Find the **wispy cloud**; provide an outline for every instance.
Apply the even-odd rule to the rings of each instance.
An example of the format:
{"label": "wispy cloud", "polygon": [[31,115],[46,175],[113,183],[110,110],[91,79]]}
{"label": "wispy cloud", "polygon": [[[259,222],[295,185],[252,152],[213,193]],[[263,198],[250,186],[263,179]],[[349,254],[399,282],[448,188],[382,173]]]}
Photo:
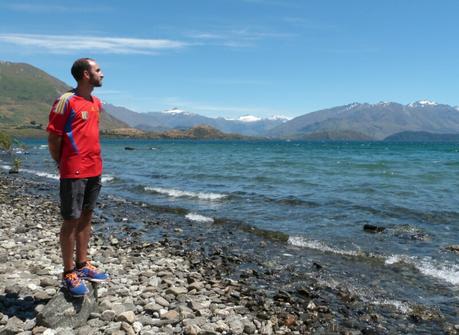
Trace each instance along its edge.
{"label": "wispy cloud", "polygon": [[26,47],[38,48],[51,53],[70,53],[84,51],[119,54],[156,54],[164,50],[180,49],[186,47],[188,43],[176,40],[162,39],[143,39],[133,38],[111,37],[82,36],[74,35],[51,35],[29,34],[0,34],[0,42]]}
{"label": "wispy cloud", "polygon": [[10,3],[0,4],[0,7],[10,10],[19,12],[38,13],[61,12],[67,12],[71,9],[72,12],[84,12],[105,11],[109,10],[109,7],[95,6],[75,6],[71,5],[53,4],[47,3],[45,4],[41,3],[15,2]]}
{"label": "wispy cloud", "polygon": [[210,31],[191,31],[184,33],[185,36],[195,41],[199,44],[212,45],[216,45],[237,48],[248,47],[252,47],[256,45],[256,42],[269,39],[275,39],[290,38],[296,35],[292,33],[288,33],[268,31],[264,31],[251,28],[227,29],[215,28]]}

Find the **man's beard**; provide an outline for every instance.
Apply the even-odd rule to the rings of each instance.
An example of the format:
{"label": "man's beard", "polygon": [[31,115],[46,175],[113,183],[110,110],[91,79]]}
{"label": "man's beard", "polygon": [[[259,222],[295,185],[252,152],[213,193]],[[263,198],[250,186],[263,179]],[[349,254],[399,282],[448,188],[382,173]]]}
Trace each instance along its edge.
{"label": "man's beard", "polygon": [[91,76],[90,79],[89,83],[93,86],[96,87],[101,87],[102,85],[102,79],[96,80],[94,76]]}

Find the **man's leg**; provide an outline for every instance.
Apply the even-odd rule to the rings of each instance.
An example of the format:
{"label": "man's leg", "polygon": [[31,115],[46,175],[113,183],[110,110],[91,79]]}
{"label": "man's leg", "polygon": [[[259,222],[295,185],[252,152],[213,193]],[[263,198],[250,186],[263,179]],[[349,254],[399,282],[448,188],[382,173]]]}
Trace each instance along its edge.
{"label": "man's leg", "polygon": [[78,274],[75,270],[74,263],[74,255],[79,221],[78,217],[81,217],[81,212],[84,188],[85,182],[80,180],[65,179],[61,179],[60,184],[61,212],[64,219],[61,229],[60,236],[60,243],[64,267],[63,280],[64,285],[72,296],[79,297],[86,295],[89,291],[84,282],[79,278]]}
{"label": "man's leg", "polygon": [[91,235],[91,230],[92,210],[88,209],[84,209],[79,220],[78,220],[76,232],[76,259],[77,263],[82,263],[88,260],[88,252],[89,242]]}
{"label": "man's leg", "polygon": [[108,274],[100,271],[88,261],[88,252],[89,242],[91,235],[91,228],[92,212],[96,205],[97,200],[101,187],[101,181],[100,177],[93,177],[88,179],[85,190],[83,206],[83,210],[78,223],[76,234],[76,269],[81,278],[94,282],[103,282],[109,280],[110,278]]}
{"label": "man's leg", "polygon": [[60,243],[63,261],[64,268],[64,272],[70,271],[74,269],[74,262],[73,258],[74,252],[75,247],[76,229],[78,225],[78,219],[72,219],[68,220],[64,220],[64,221],[61,227],[60,234]]}

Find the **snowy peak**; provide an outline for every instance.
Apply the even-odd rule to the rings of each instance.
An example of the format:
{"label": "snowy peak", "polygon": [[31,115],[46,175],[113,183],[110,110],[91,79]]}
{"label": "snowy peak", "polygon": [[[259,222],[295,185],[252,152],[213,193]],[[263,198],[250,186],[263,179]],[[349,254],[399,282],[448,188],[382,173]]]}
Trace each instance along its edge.
{"label": "snowy peak", "polygon": [[438,104],[436,102],[428,100],[420,100],[409,104],[408,106],[411,107],[420,107],[433,106],[437,106]]}
{"label": "snowy peak", "polygon": [[246,115],[239,117],[239,119],[238,120],[242,122],[256,122],[261,120],[261,118],[251,115]]}
{"label": "snowy peak", "polygon": [[268,120],[277,121],[285,122],[293,118],[281,115],[273,115],[269,117],[268,116]]}
{"label": "snowy peak", "polygon": [[172,115],[193,115],[193,114],[182,110],[178,108],[171,108],[173,109],[163,111],[162,113]]}

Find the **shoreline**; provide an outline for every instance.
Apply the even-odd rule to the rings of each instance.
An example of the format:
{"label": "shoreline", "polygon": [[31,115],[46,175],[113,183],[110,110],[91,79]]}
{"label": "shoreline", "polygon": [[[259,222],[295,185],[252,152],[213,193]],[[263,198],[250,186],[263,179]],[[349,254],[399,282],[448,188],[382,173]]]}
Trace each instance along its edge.
{"label": "shoreline", "polygon": [[[402,313],[393,306],[373,306],[343,287],[330,287],[320,281],[320,275],[300,274],[302,285],[291,285],[280,280],[286,269],[266,268],[262,265],[251,267],[256,260],[244,258],[224,248],[217,248],[204,238],[192,240],[183,234],[183,230],[194,228],[178,225],[165,219],[151,219],[146,228],[158,231],[156,241],[149,242],[144,238],[142,230],[137,228],[139,218],[126,217],[126,212],[119,203],[109,201],[106,196],[101,199],[102,210],[95,213],[94,234],[90,244],[90,256],[94,263],[111,274],[112,281],[98,289],[98,311],[91,314],[86,326],[74,330],[64,329],[47,332],[54,334],[96,334],[100,333],[139,334],[343,334],[374,334],[415,333],[419,326],[430,330],[431,334],[458,334],[459,326],[445,322],[439,314],[423,308]],[[35,323],[37,312],[60,288],[61,261],[58,240],[60,216],[50,183],[26,179],[20,175],[11,176],[0,172],[0,282],[5,284],[0,287],[0,331],[21,332],[25,334],[38,334],[48,331]],[[116,226],[107,227],[107,211],[113,215]],[[133,311],[133,318],[125,320],[119,315]],[[30,188],[43,190],[38,194],[30,194]]]}

